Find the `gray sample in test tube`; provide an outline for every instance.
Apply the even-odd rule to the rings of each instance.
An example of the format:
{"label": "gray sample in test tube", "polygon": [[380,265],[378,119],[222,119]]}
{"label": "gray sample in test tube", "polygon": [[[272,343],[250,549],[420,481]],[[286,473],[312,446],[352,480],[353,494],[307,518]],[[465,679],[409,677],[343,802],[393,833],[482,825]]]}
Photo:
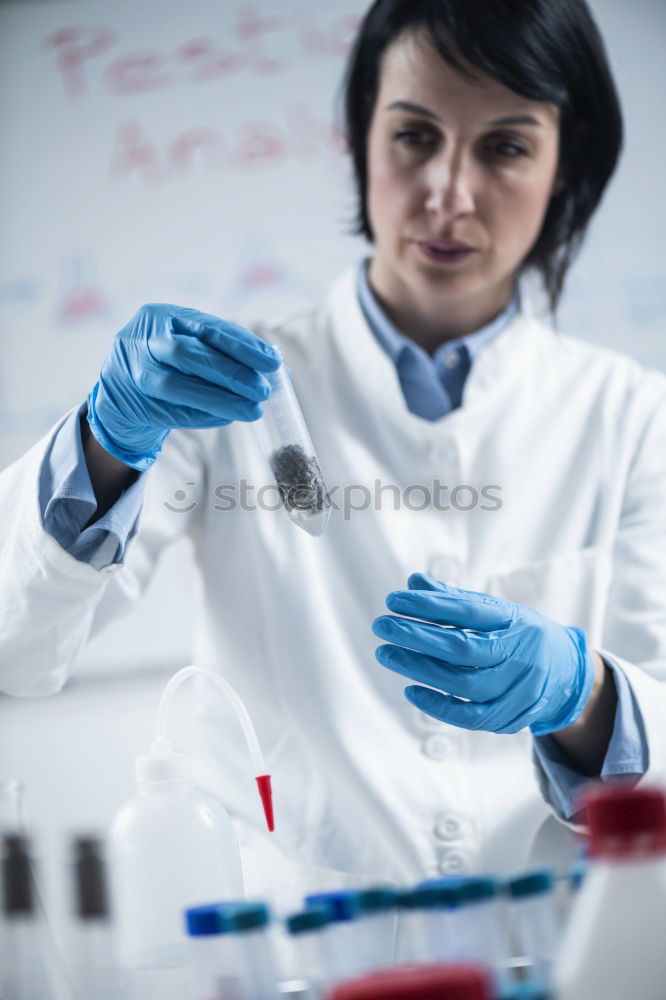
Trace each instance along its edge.
{"label": "gray sample in test tube", "polygon": [[284,360],[277,372],[265,375],[271,386],[271,395],[262,405],[264,412],[262,418],[254,423],[258,438],[276,480],[285,509],[292,521],[312,536],[319,537],[325,532],[331,512],[331,505],[320,465],[291,382]]}

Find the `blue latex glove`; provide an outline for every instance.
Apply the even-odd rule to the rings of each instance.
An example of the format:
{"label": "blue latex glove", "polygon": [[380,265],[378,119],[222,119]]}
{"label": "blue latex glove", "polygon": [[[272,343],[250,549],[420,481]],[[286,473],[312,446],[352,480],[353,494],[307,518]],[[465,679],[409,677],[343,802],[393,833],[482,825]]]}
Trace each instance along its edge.
{"label": "blue latex glove", "polygon": [[143,472],[154,462],[170,429],[178,427],[206,428],[227,425],[235,420],[252,421],[263,415],[260,403],[270,396],[270,386],[262,374],[277,371],[281,358],[273,348],[251,332],[217,317],[193,309],[164,304],[143,305],[128,324],[116,335],[97,382],[88,397],[88,419],[92,433],[105,450],[130,467]]}
{"label": "blue latex glove", "polygon": [[532,609],[486,594],[452,587],[419,573],[409,576],[408,590],[391,592],[385,601],[389,610],[402,617],[382,616],[373,621],[373,633],[390,644],[377,647],[376,657],[383,666],[437,690],[413,685],[405,689],[406,698],[421,711],[460,728],[512,734],[528,726],[535,736],[560,730],[572,724],[582,713],[594,681],[595,670],[584,632],[580,628],[566,627]]}

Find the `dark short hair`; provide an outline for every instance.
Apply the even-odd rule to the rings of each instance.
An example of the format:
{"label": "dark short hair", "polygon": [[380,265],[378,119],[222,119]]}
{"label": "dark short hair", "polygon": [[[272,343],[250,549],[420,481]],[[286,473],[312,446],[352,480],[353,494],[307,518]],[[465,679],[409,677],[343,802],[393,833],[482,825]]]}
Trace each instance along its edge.
{"label": "dark short hair", "polygon": [[358,209],[350,231],[374,241],[367,210],[367,138],[378,92],[382,57],[388,46],[404,33],[426,35],[447,63],[464,76],[470,76],[461,59],[527,99],[556,104],[560,110],[560,165],[565,186],[552,197],[539,235],[519,270],[534,269],[541,276],[553,314],[556,310],[567,272],[581,246],[589,222],[615,169],[622,145],[623,125],[619,99],[602,38],[585,0],[375,0],[362,21],[348,61],[342,85],[343,129],[352,159]]}

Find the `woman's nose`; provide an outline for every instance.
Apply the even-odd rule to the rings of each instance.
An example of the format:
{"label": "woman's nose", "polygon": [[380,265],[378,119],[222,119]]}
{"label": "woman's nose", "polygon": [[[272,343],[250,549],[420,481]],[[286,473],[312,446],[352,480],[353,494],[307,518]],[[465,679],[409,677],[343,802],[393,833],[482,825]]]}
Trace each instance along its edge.
{"label": "woman's nose", "polygon": [[474,180],[472,165],[462,157],[445,154],[431,162],[427,180],[426,210],[433,212],[443,211],[451,215],[468,214],[475,210]]}

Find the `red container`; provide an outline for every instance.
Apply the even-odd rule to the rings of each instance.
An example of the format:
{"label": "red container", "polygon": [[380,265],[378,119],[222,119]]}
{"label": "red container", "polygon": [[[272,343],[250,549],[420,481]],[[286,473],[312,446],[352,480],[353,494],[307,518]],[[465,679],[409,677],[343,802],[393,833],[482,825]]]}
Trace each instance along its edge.
{"label": "red container", "polygon": [[491,972],[484,967],[475,965],[430,964],[415,966],[403,966],[379,971],[337,984],[327,996],[327,1000],[492,1000],[492,987]]}

